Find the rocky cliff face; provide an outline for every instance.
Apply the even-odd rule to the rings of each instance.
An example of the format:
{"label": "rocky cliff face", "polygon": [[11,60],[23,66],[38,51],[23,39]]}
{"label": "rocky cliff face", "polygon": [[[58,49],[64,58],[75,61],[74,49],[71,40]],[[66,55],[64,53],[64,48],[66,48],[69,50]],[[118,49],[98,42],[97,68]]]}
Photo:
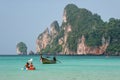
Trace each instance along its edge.
{"label": "rocky cliff face", "polygon": [[16,46],[16,50],[19,56],[20,55],[27,55],[27,47],[25,43],[23,42],[19,42]]}
{"label": "rocky cliff face", "polygon": [[17,46],[16,51],[18,55],[22,55],[23,54],[19,49]]}
{"label": "rocky cliff face", "polygon": [[41,50],[46,48],[47,45],[51,44],[56,36],[58,35],[59,31],[59,26],[57,21],[55,21],[51,24],[50,28],[50,32],[48,28],[42,33],[39,35],[37,40],[36,41],[36,50],[37,52],[41,52]]}
{"label": "rocky cliff face", "polygon": [[64,27],[64,32],[65,30],[63,40],[64,44],[62,46],[63,50],[63,54],[73,54],[73,52],[68,48],[68,44],[67,41],[69,33],[72,32],[71,26],[72,25],[68,24]]}
{"label": "rocky cliff face", "polygon": [[[65,8],[63,14],[63,19],[62,24],[60,27],[57,21],[55,21],[50,25],[50,29],[47,28],[44,32],[39,35],[37,40],[36,43],[37,48],[37,52],[41,52],[43,50],[47,52],[56,53],[56,52],[62,54],[77,54],[82,55],[82,54],[86,55],[89,54],[96,55],[100,55],[106,52],[106,49],[109,47],[110,51],[112,48],[108,46],[110,45],[110,42],[111,32],[108,31],[112,31],[110,27],[110,29],[107,29],[106,25],[103,24],[107,24],[102,21],[102,20],[99,15],[95,14],[93,14],[89,11],[85,9],[81,9],[76,6],[72,4],[65,6]],[[117,39],[112,42],[118,41],[118,39]],[[114,19],[113,21],[115,22]],[[114,39],[114,36],[113,37]]]}
{"label": "rocky cliff face", "polygon": [[48,28],[41,34],[40,34],[36,42],[37,46],[37,52],[40,52],[41,50],[46,48],[47,44],[49,44],[51,39]]}
{"label": "rocky cliff face", "polygon": [[67,21],[67,17],[66,10],[64,10],[63,17],[63,22],[66,23]]}
{"label": "rocky cliff face", "polygon": [[77,49],[77,53],[80,54],[86,54],[84,55],[89,54],[100,55],[104,53],[107,48],[109,44],[109,41],[107,40],[101,41],[104,43],[100,46],[94,47],[87,46],[85,42],[85,39],[84,34],[80,40],[79,40]]}

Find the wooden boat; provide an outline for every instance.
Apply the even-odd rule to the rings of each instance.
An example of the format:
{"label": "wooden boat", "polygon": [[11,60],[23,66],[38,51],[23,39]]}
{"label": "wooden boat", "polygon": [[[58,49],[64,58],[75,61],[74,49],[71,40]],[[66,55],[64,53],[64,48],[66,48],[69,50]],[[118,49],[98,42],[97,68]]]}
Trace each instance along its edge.
{"label": "wooden boat", "polygon": [[40,56],[40,61],[44,64],[55,64],[56,62],[56,58],[54,56],[53,60],[50,60],[46,58],[43,58],[41,54]]}

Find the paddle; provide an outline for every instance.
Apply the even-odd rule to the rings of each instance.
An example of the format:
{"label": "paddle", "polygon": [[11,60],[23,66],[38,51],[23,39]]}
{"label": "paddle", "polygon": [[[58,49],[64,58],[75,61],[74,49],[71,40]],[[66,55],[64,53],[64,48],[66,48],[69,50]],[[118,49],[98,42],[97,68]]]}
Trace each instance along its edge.
{"label": "paddle", "polygon": [[26,70],[26,69],[25,65],[22,69],[21,67],[21,70]]}

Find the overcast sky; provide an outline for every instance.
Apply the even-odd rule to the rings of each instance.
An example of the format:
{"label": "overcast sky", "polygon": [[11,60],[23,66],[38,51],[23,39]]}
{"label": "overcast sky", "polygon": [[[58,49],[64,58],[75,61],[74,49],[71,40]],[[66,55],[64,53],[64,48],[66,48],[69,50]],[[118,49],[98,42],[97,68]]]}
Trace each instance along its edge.
{"label": "overcast sky", "polygon": [[35,52],[36,52],[36,40],[39,34],[43,32],[47,27],[49,27],[51,23],[55,20],[57,20],[60,25],[61,25],[63,13],[64,8],[67,4],[71,4],[71,3],[75,4],[80,8],[85,8],[91,11],[91,12],[99,14],[104,21],[108,21],[108,19],[112,17],[120,19],[120,0],[0,0],[0,54],[17,54],[16,51],[16,44],[22,41],[22,42],[26,43],[26,44],[28,48],[28,53],[31,49],[32,50]]}

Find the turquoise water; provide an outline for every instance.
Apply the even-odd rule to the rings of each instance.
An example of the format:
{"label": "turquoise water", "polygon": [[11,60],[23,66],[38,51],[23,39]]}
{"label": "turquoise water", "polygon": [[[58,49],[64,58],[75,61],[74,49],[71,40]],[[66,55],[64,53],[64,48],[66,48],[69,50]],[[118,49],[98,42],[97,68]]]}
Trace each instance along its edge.
{"label": "turquoise water", "polygon": [[[61,61],[61,63],[59,62],[56,64],[41,64],[39,60],[39,56],[0,56],[0,80],[120,80],[120,57],[114,57],[96,56],[57,56],[57,59]],[[21,70],[21,69],[25,64],[28,59],[31,59],[29,58],[33,58],[33,64],[36,68],[36,70],[34,71],[29,71]]]}

